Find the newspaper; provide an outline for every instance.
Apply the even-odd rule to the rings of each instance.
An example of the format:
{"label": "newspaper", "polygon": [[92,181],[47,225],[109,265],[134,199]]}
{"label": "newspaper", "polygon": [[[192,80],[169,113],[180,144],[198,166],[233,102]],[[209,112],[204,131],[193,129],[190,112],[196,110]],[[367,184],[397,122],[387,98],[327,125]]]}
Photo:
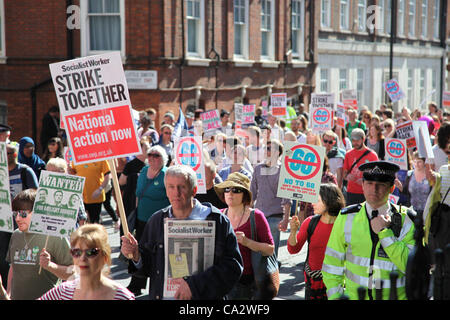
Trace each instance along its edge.
{"label": "newspaper", "polygon": [[214,259],[215,229],[215,221],[201,220],[178,220],[166,218],[164,222],[165,269],[164,280],[164,298],[173,298],[179,286],[174,284],[172,280],[176,278],[193,275],[204,271],[208,268],[213,265]]}

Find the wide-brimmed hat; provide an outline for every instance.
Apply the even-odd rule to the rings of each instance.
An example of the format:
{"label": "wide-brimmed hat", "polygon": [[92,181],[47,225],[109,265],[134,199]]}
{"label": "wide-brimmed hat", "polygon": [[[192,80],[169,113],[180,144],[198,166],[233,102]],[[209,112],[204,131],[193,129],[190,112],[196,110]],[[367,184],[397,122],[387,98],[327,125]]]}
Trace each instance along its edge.
{"label": "wide-brimmed hat", "polygon": [[235,172],[230,174],[226,180],[227,181],[225,181],[214,186],[215,191],[218,197],[225,203],[224,194],[225,187],[226,188],[230,188],[237,187],[243,189],[249,194],[250,198],[250,203],[252,198],[252,193],[250,190],[250,184],[251,182],[249,178],[245,175],[239,172]]}

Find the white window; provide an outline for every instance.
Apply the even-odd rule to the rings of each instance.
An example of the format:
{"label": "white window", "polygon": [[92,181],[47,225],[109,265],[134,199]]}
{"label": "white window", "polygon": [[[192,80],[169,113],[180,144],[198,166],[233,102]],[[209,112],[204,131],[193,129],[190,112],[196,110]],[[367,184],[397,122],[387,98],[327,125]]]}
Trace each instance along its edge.
{"label": "white window", "polygon": [[322,0],[321,3],[321,27],[331,28],[331,0]]}
{"label": "white window", "polygon": [[390,0],[385,0],[385,32],[388,34],[392,33],[391,32],[391,25],[392,19],[391,15],[392,11],[392,1]]}
{"label": "white window", "polygon": [[435,39],[439,39],[440,29],[440,14],[439,16],[440,8],[440,0],[434,0],[433,13],[433,36]]}
{"label": "white window", "polygon": [[422,37],[427,37],[427,25],[428,21],[427,17],[428,11],[428,0],[422,0],[421,20],[421,22]]}
{"label": "white window", "polygon": [[384,33],[385,29],[385,2],[384,0],[380,0],[378,1],[379,17],[380,19],[378,23],[379,28],[378,31],[380,33]]}
{"label": "white window", "polygon": [[425,69],[420,69],[419,85],[420,95],[420,102],[422,102],[425,97],[425,83],[426,85],[425,76]]}
{"label": "white window", "polygon": [[414,80],[413,69],[408,69],[407,89],[407,101],[409,108],[412,108],[413,106],[413,88]]}
{"label": "white window", "polygon": [[349,0],[341,0],[340,3],[340,27],[342,30],[346,30],[349,29]]}
{"label": "white window", "polygon": [[4,1],[2,0],[0,0],[0,57],[4,57],[6,55],[5,52],[5,25],[4,18],[5,20],[4,9]]}
{"label": "white window", "polygon": [[187,55],[193,57],[197,57],[202,58],[205,56],[204,51],[204,0],[186,0],[186,16],[187,30],[186,45]]}
{"label": "white window", "polygon": [[234,53],[235,57],[244,59],[248,59],[248,45],[249,41],[248,24],[248,0],[234,0]]}
{"label": "white window", "polygon": [[415,27],[416,1],[414,0],[409,0],[409,8],[408,17],[409,27],[408,32],[410,36],[415,36]]}
{"label": "white window", "polygon": [[261,58],[264,60],[274,60],[274,48],[275,44],[274,29],[275,26],[274,21],[275,12],[274,7],[274,0],[261,0]]}
{"label": "white window", "polygon": [[367,8],[366,10],[367,5],[366,0],[358,0],[358,31],[362,32],[366,30],[366,18],[367,20],[366,12]]}
{"label": "white window", "polygon": [[122,56],[125,56],[125,29],[124,0],[80,0],[82,18],[81,21],[81,51],[82,55],[90,55],[110,51],[121,51]]}
{"label": "white window", "polygon": [[347,69],[339,69],[339,91],[344,90],[342,89],[347,89]]}
{"label": "white window", "polygon": [[329,76],[328,69],[320,69],[320,92],[328,92],[329,90],[328,91]]}
{"label": "white window", "polygon": [[398,35],[404,35],[404,26],[405,22],[404,18],[405,8],[405,0],[398,0],[398,10],[397,25],[397,29]]}
{"label": "white window", "polygon": [[363,105],[364,93],[364,69],[360,68],[358,68],[357,71],[357,94],[358,105]]}
{"label": "white window", "polygon": [[304,59],[304,0],[293,0],[292,3],[292,35],[291,33],[292,41],[292,55],[295,59],[302,60]]}

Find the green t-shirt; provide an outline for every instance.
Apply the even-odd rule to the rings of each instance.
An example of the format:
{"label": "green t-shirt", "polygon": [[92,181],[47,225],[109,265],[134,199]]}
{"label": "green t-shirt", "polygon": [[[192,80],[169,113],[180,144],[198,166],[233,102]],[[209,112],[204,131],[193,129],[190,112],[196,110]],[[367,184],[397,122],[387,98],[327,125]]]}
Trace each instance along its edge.
{"label": "green t-shirt", "polygon": [[[11,288],[11,299],[16,300],[35,300],[54,287],[58,282],[58,278],[50,272],[42,268],[40,275],[39,268],[40,253],[45,246],[47,236],[42,234],[24,233],[17,229],[11,236],[9,248],[6,259],[13,269],[13,274]],[[63,265],[67,266],[74,263],[70,254],[70,248],[68,239],[50,236],[48,242],[46,249],[51,254],[51,261],[59,265]]]}
{"label": "green t-shirt", "polygon": [[349,139],[350,138],[352,130],[356,128],[359,128],[363,130],[364,131],[366,131],[366,125],[365,123],[358,120],[357,119],[354,126],[352,126],[349,121],[346,125],[346,128]]}

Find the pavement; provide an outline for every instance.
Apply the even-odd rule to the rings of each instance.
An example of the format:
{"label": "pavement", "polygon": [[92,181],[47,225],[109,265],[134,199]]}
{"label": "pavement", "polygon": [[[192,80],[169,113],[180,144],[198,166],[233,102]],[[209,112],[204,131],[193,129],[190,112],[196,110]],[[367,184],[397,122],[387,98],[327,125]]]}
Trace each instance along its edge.
{"label": "pavement", "polygon": [[[275,300],[304,300],[304,288],[305,286],[303,272],[302,268],[306,257],[307,243],[298,254],[292,255],[287,252],[287,241],[289,234],[289,229],[288,232],[281,232],[280,240],[279,255],[278,259],[281,263],[280,274],[280,288],[279,293]],[[112,263],[110,272],[110,276],[127,288],[130,281],[131,277],[128,273],[127,267],[127,263],[119,259],[120,251],[120,241],[119,232],[114,229],[113,221],[107,213],[103,210],[101,215],[102,223],[107,230],[112,251]],[[135,298],[138,300],[148,300],[148,285],[147,289],[142,291],[142,295]]]}

